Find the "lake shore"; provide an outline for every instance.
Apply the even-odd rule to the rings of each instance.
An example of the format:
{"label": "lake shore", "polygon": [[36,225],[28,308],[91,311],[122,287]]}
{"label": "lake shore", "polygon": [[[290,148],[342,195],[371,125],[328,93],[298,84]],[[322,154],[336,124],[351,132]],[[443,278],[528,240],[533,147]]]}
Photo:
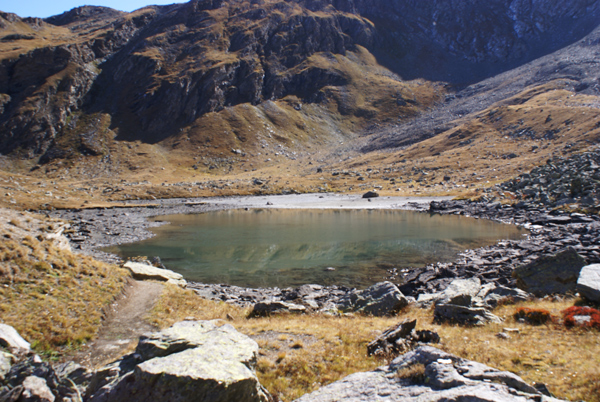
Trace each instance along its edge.
{"label": "lake shore", "polygon": [[309,209],[384,209],[427,210],[431,201],[438,202],[451,199],[451,197],[390,197],[362,198],[362,194],[348,194],[317,193],[313,194],[221,197],[209,198],[186,198],[131,202],[125,207],[60,210],[45,212],[52,217],[68,220],[71,224],[71,229],[66,234],[76,250],[107,262],[118,263],[122,260],[115,255],[98,250],[101,248],[140,241],[154,236],[150,229],[166,223],[151,218],[176,214],[194,214],[224,210],[254,208]]}

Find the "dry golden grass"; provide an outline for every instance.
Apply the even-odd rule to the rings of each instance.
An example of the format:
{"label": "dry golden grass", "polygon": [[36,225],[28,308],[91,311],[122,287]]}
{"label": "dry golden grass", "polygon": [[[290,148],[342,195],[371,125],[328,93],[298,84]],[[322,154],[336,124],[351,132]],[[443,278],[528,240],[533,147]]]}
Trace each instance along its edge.
{"label": "dry golden grass", "polygon": [[[256,371],[262,384],[282,401],[291,401],[304,394],[355,372],[371,370],[389,361],[367,356],[366,345],[388,327],[406,318],[418,318],[417,328],[435,330],[443,341],[435,346],[462,357],[481,362],[496,368],[516,373],[529,382],[543,382],[557,397],[573,400],[599,401],[600,355],[600,338],[597,331],[568,330],[558,324],[534,326],[514,321],[512,316],[517,306],[543,308],[560,317],[560,312],[573,304],[573,300],[557,303],[543,301],[498,307],[495,313],[505,318],[505,324],[479,327],[465,327],[433,323],[431,310],[410,308],[391,318],[379,318],[359,316],[334,318],[329,316],[285,315],[266,318],[246,318],[249,311],[221,303],[208,301],[200,298],[190,291],[182,291],[175,287],[168,287],[151,315],[152,324],[165,327],[185,318],[226,320],[240,331],[256,339],[261,349]],[[516,328],[520,333],[510,333],[511,338],[504,340],[495,336],[506,327]],[[419,367],[398,374],[418,381],[420,374]]]}
{"label": "dry golden grass", "polygon": [[[20,219],[22,228],[0,226],[0,234],[3,238],[0,242],[0,316],[3,323],[13,326],[39,352],[56,352],[62,348],[76,346],[92,338],[100,327],[104,310],[122,290],[128,274],[125,270],[58,247],[55,241],[46,239],[41,232],[35,237],[26,233],[32,228],[25,227],[26,223],[33,226],[44,222],[32,217]],[[3,214],[10,213],[0,209]],[[52,224],[48,227],[53,230]]]}

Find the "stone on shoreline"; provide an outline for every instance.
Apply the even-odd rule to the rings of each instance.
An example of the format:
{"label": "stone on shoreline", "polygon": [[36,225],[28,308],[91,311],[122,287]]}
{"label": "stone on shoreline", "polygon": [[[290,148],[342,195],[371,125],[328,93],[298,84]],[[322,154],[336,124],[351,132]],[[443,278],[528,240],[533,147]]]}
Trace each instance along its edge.
{"label": "stone on shoreline", "polygon": [[364,290],[355,290],[348,293],[339,300],[338,309],[343,312],[359,312],[376,316],[382,316],[395,314],[408,305],[408,301],[396,286],[388,281],[384,281],[376,284]]}
{"label": "stone on shoreline", "polygon": [[585,266],[581,269],[579,277],[577,281],[577,291],[588,300],[596,302],[600,302],[600,264],[593,264]]}
{"label": "stone on shoreline", "polygon": [[122,266],[129,269],[132,274],[132,277],[137,280],[155,280],[185,287],[187,282],[184,280],[182,275],[167,269],[156,268],[156,267],[146,264],[129,261]]}
{"label": "stone on shoreline", "polygon": [[377,192],[373,191],[368,191],[362,195],[362,198],[374,198],[379,197],[379,194]]}

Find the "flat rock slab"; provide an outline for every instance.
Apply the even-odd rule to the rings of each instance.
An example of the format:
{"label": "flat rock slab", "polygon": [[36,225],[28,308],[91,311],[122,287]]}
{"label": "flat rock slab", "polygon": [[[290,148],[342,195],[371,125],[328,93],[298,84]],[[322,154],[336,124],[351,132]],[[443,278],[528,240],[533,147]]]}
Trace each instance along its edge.
{"label": "flat rock slab", "polygon": [[[295,402],[332,402],[336,401],[351,402],[411,402],[473,401],[484,402],[524,402],[533,401],[554,402],[560,400],[543,395],[516,375],[512,373],[498,370],[479,363],[460,358],[429,346],[423,346],[393,360],[390,365],[381,367],[371,372],[357,373],[319,389],[296,400]],[[405,369],[409,369],[416,365],[423,365],[424,373],[422,377],[406,378],[402,374]]]}
{"label": "flat rock slab", "polygon": [[124,264],[124,267],[130,270],[134,279],[139,280],[155,280],[174,284],[185,287],[186,283],[182,275],[174,272],[170,270],[158,268],[147,264],[139,263],[130,261]]}
{"label": "flat rock slab", "polygon": [[[229,324],[221,325],[215,321],[185,321],[176,324],[169,329],[142,337],[133,358],[141,361],[131,370],[125,370],[115,379],[110,381],[98,389],[89,389],[90,402],[121,402],[173,401],[182,402],[205,401],[224,402],[232,401],[247,402],[268,402],[270,397],[267,391],[260,385],[254,371],[258,352],[258,344],[248,337],[238,332]],[[128,366],[124,357],[120,367]]]}
{"label": "flat rock slab", "polygon": [[576,288],[579,293],[587,299],[596,302],[600,302],[600,264],[594,264],[585,266],[581,269]]}
{"label": "flat rock slab", "polygon": [[563,294],[576,291],[576,284],[581,270],[586,264],[584,259],[571,247],[566,250],[551,257],[543,257],[531,263],[515,269],[513,275],[517,280],[518,287],[539,297],[552,294]]}

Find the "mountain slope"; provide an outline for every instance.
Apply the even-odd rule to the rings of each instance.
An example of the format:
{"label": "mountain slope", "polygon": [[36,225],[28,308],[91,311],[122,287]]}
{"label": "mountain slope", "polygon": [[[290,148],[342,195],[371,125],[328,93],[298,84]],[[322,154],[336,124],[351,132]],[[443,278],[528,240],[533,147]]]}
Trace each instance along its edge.
{"label": "mountain slope", "polygon": [[[564,78],[568,90],[595,94],[598,72],[595,56],[599,48],[597,28],[600,21],[600,5],[597,1],[499,0],[433,0],[425,4],[412,0],[252,0],[194,0],[184,4],[146,7],[130,14],[99,7],[82,7],[45,20],[20,18],[12,14],[0,13],[0,153],[27,160],[23,166],[34,167],[37,162],[59,166],[105,166],[91,169],[95,173],[142,169],[145,163],[129,163],[133,141],[158,145],[148,155],[163,155],[166,163],[180,162],[200,170],[216,169],[255,168],[294,159],[308,149],[335,149],[343,142],[360,144],[363,152],[406,146],[457,127],[453,120],[482,110],[529,87]],[[265,159],[265,146],[285,148]],[[70,170],[84,175],[90,175],[88,168]]]}

